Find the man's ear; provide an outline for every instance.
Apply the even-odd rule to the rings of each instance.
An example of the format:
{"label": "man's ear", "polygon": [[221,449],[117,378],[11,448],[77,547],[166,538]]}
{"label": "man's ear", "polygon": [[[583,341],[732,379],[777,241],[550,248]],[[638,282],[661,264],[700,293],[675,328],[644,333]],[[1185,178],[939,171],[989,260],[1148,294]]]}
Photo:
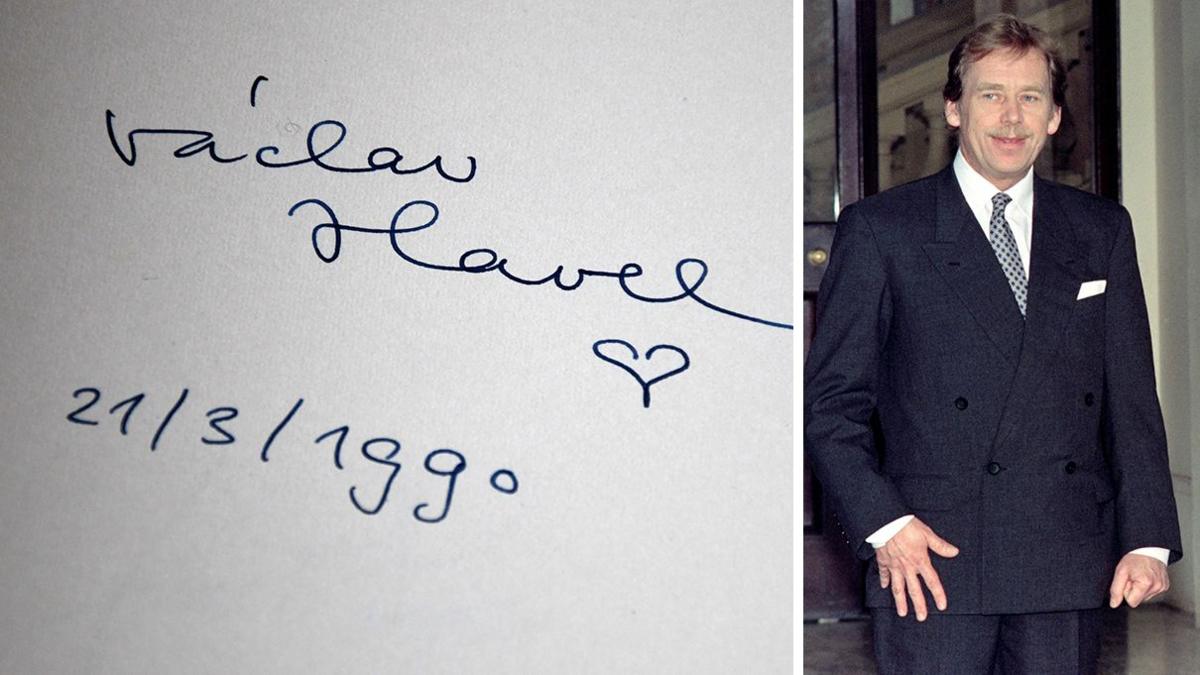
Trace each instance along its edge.
{"label": "man's ear", "polygon": [[960,127],[961,119],[959,114],[958,103],[947,99],[945,102],[944,114],[948,125],[954,128]]}
{"label": "man's ear", "polygon": [[1061,106],[1055,105],[1053,113],[1048,125],[1047,130],[1048,135],[1052,135],[1056,133],[1061,121],[1061,115],[1062,111]]}

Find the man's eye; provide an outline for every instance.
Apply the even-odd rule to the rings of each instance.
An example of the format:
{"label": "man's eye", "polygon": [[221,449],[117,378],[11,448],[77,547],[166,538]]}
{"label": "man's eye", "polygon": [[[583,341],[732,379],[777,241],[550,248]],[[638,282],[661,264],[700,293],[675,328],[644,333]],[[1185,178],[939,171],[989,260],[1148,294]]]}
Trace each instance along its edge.
{"label": "man's eye", "polygon": [[1036,95],[1029,94],[1024,96],[1023,100],[1028,103],[1036,103],[1040,101],[1040,97]]}
{"label": "man's eye", "polygon": [[982,99],[989,101],[994,101],[999,99],[999,94],[992,92],[987,92],[982,94]]}

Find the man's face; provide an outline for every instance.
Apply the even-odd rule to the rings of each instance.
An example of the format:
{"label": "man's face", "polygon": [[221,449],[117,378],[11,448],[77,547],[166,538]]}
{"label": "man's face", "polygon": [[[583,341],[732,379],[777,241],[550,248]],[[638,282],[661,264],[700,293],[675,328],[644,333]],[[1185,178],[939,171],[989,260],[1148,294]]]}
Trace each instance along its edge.
{"label": "man's face", "polygon": [[1053,103],[1049,71],[1045,55],[1031,48],[1020,56],[1010,50],[996,50],[966,67],[963,79],[963,90],[959,102],[945,102],[945,115],[950,126],[959,128],[959,144],[966,162],[1000,190],[1009,189],[1027,173],[1049,136],[1056,132],[1061,118],[1061,108]]}

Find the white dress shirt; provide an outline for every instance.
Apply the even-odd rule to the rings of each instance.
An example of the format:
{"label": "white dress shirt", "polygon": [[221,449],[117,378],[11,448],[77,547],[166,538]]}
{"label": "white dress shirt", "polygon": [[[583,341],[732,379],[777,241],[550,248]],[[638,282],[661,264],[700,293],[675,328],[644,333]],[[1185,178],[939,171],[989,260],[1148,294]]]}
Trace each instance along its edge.
{"label": "white dress shirt", "polygon": [[[1002,191],[1012,199],[1003,212],[1012,230],[1027,280],[1029,279],[1033,204],[1033,172],[1032,168],[1010,189]],[[990,238],[990,222],[994,207],[992,200],[1000,191],[985,178],[967,164],[960,151],[956,156],[953,165],[957,181],[970,208],[983,230],[985,237]]]}
{"label": "white dress shirt", "polygon": [[[1012,199],[1003,213],[1012,230],[1024,269],[1027,281],[1029,279],[1033,205],[1033,173],[1032,166],[1023,178],[1005,192]],[[966,162],[960,150],[955,157],[953,168],[958,184],[970,208],[987,237],[990,233],[990,221],[994,207],[992,199],[1000,191]],[[913,519],[913,515],[909,514],[893,521],[868,536],[866,541],[876,548],[880,548]],[[1149,556],[1167,564],[1169,559],[1169,549],[1154,547],[1138,548],[1130,552]]]}

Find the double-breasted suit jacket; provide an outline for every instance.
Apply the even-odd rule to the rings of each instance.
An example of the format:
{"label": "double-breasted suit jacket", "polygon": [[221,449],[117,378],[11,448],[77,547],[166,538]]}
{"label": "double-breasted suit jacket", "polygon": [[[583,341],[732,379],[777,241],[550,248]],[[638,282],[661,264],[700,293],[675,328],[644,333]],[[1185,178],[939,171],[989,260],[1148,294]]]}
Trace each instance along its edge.
{"label": "double-breasted suit jacket", "polygon": [[[1128,211],[1116,203],[1035,177],[1027,315],[1023,318],[991,246],[964,198],[952,168],[861,201],[842,212],[818,300],[818,323],[805,366],[805,451],[859,557],[869,559],[867,605],[892,606],[891,591],[879,588],[868,535],[898,517],[912,512],[961,551],[956,558],[932,557],[949,599],[947,613],[1015,613],[1093,608],[1105,602],[1115,565],[1122,554],[1144,546],[1170,548],[1172,562],[1180,557],[1181,544],[1154,375],[1148,321]],[[1078,299],[1083,282],[1105,280],[1104,292]]]}

